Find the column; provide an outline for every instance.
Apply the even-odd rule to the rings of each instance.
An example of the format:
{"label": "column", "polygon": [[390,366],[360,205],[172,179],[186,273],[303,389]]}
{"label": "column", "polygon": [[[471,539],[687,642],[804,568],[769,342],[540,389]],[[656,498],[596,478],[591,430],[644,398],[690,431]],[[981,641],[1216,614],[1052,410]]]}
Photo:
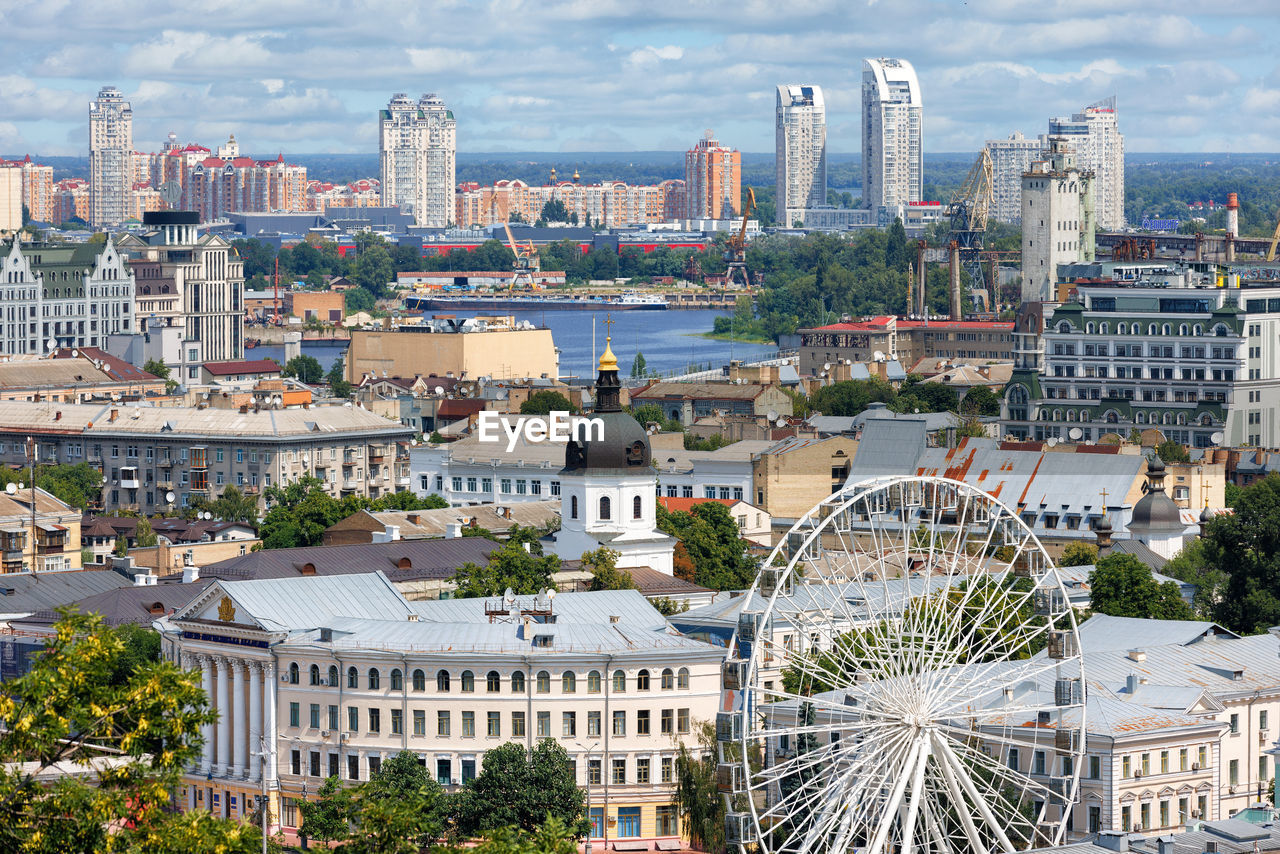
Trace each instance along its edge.
{"label": "column", "polygon": [[217,661],[217,710],[219,714],[217,746],[217,761],[214,771],[215,776],[225,776],[230,774],[232,760],[231,743],[231,683],[229,658],[219,657]]}
{"label": "column", "polygon": [[262,684],[262,662],[250,661],[248,665],[249,687],[249,715],[248,719],[250,764],[249,765],[249,780],[256,782],[260,780],[263,762],[263,758],[253,755],[264,748],[261,739],[263,729]]}
{"label": "column", "polygon": [[274,789],[278,789],[278,741],[277,710],[278,700],[275,662],[268,662],[263,664],[263,684],[265,695],[265,719],[264,726],[268,756],[268,785]]}
{"label": "column", "polygon": [[248,777],[248,736],[245,718],[245,674],[246,668],[244,660],[236,660],[231,663],[230,671],[232,679],[232,715],[234,776],[242,778]]}
{"label": "column", "polygon": [[[210,722],[201,725],[201,732],[203,740],[202,755],[199,772],[208,775],[213,769],[215,745],[214,738],[214,724]],[[215,700],[214,675],[214,663],[212,657],[202,654],[195,656],[202,670],[202,688],[211,707]]]}

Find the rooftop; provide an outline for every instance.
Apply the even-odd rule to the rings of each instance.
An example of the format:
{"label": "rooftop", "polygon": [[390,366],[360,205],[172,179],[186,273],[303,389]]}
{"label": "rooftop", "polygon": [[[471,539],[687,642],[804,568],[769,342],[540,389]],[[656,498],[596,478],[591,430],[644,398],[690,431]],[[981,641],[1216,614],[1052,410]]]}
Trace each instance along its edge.
{"label": "rooftop", "polygon": [[203,369],[214,376],[227,376],[245,374],[278,373],[282,370],[280,365],[271,359],[261,359],[259,360],[250,360],[223,362],[210,362],[202,364]]}
{"label": "rooftop", "polygon": [[403,540],[393,542],[261,550],[200,568],[202,577],[226,580],[279,579],[315,576],[355,575],[382,572],[393,582],[427,579],[449,579],[464,563],[486,564],[490,553],[501,546],[483,537],[443,539]]}

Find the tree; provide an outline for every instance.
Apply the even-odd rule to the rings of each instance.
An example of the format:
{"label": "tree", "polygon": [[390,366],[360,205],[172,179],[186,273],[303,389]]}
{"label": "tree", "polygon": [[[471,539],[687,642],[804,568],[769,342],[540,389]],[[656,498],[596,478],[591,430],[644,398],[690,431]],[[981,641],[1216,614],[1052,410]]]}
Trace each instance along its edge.
{"label": "tree", "polygon": [[349,836],[349,816],[351,809],[350,790],[344,788],[339,777],[333,776],[326,779],[320,789],[316,800],[299,800],[299,807],[303,820],[300,830],[300,834],[311,840],[317,840],[325,843],[344,840]]}
{"label": "tree", "polygon": [[330,387],[330,391],[333,396],[341,398],[350,398],[353,387],[345,378],[344,357],[339,357],[333,364],[326,376],[327,381]]}
{"label": "tree", "polygon": [[505,827],[517,827],[530,832],[552,817],[580,834],[587,832],[589,825],[584,816],[584,792],[577,787],[571,761],[564,747],[553,739],[540,739],[531,752],[518,742],[510,742],[485,752],[480,774],[466,785],[456,797],[454,816],[458,832],[470,836]]}
{"label": "tree", "polygon": [[445,800],[441,787],[427,772],[414,753],[402,751],[385,763],[369,781],[355,788],[351,794],[348,815],[351,824],[350,841],[342,850],[360,854],[416,854],[441,834],[444,826]]}
{"label": "tree", "polygon": [[153,358],[148,360],[144,363],[143,370],[165,381],[166,392],[171,393],[179,384],[177,380],[171,378],[171,369],[161,361]]}
{"label": "tree", "polygon": [[602,547],[595,550],[586,552],[581,556],[582,568],[591,573],[592,579],[588,586],[590,591],[638,589],[630,572],[625,569],[619,569],[616,565],[619,553],[606,547]]}
{"label": "tree", "polygon": [[[757,566],[747,553],[747,542],[740,537],[736,523],[724,505],[717,502],[701,502],[693,506],[690,512],[668,512],[660,504],[657,508],[658,526],[660,530],[677,538],[686,555],[694,567],[694,583],[716,590],[733,590],[749,587],[755,577]],[[684,569],[678,566],[677,574]]]}
{"label": "tree", "polygon": [[1165,463],[1186,463],[1190,462],[1190,456],[1186,447],[1180,443],[1170,440],[1166,440],[1156,445],[1154,450],[1157,456]]}
{"label": "tree", "polygon": [[212,501],[201,499],[192,501],[192,507],[197,510],[207,510],[214,518],[231,522],[243,522],[256,525],[259,515],[257,498],[246,495],[237,485],[227,485],[218,497]]}
{"label": "tree", "polygon": [[1219,515],[1208,523],[1198,561],[1207,569],[1225,574],[1227,580],[1213,609],[1214,619],[1236,632],[1259,633],[1280,622],[1280,476],[1270,475],[1242,489],[1232,514]]}
{"label": "tree", "polygon": [[309,384],[320,383],[324,376],[324,371],[318,360],[312,356],[303,354],[292,358],[285,365],[282,371],[283,376],[296,378],[301,382]]}
{"label": "tree", "polygon": [[561,199],[553,198],[547,201],[543,206],[539,215],[538,219],[547,222],[569,222],[569,212]]}
{"label": "tree", "polygon": [[91,502],[96,504],[101,495],[102,483],[102,474],[95,468],[85,463],[78,463],[74,465],[62,465],[38,468],[36,479],[38,487],[67,503],[82,510],[87,510]]}
{"label": "tree", "polygon": [[520,414],[529,415],[546,415],[553,411],[566,411],[574,414],[578,411],[564,394],[551,390],[541,390],[533,394],[520,405]]}
{"label": "tree", "polygon": [[[0,803],[0,850],[16,852],[127,851],[141,854],[177,850],[197,852],[254,852],[261,844],[258,828],[214,819],[206,813],[173,814],[169,810],[170,795],[186,767],[202,755],[200,728],[217,720],[202,689],[199,672],[185,672],[169,661],[152,661],[141,664],[121,683],[112,684],[125,654],[125,640],[105,626],[100,616],[62,612],[53,636],[26,674],[8,681],[0,698],[0,716],[6,723],[0,737]],[[58,762],[90,762],[105,755],[123,764],[98,769],[96,782],[68,776],[48,786],[39,779]]]}
{"label": "tree", "polygon": [[578,842],[574,831],[553,814],[534,832],[520,830],[511,826],[502,827],[486,833],[484,839],[475,846],[440,850],[440,854],[578,854]]}
{"label": "tree", "polygon": [[630,373],[630,377],[635,378],[641,378],[647,375],[647,363],[642,353],[637,350]]}
{"label": "tree", "polygon": [[1209,563],[1207,553],[1211,545],[1207,539],[1199,538],[1194,540],[1168,561],[1162,569],[1163,574],[1194,585],[1195,590],[1192,607],[1198,619],[1215,620],[1217,611],[1223,603],[1230,577],[1225,571]]}
{"label": "tree", "polygon": [[895,391],[887,381],[877,377],[866,380],[840,381],[820,388],[810,396],[810,406],[813,411],[832,416],[854,416],[862,412],[873,402],[891,402],[895,397]]}
{"label": "tree", "polygon": [[1114,616],[1156,619],[1188,620],[1195,618],[1191,609],[1182,598],[1178,585],[1171,581],[1161,584],[1156,581],[1151,570],[1131,554],[1113,554],[1098,560],[1089,577],[1092,610]]}
{"label": "tree", "polygon": [[139,548],[149,548],[157,545],[158,539],[149,521],[145,517],[139,519],[135,529],[134,540],[135,546]]}
{"label": "tree", "polygon": [[675,760],[675,783],[674,804],[679,812],[682,824],[694,845],[710,854],[723,854],[725,850],[725,828],[723,799],[718,792],[716,776],[716,742],[714,724],[700,720],[696,725],[697,741],[693,750],[681,742]]}
{"label": "tree", "polygon": [[560,569],[560,559],[556,556],[526,551],[522,542],[512,539],[490,554],[488,564],[483,567],[468,562],[459,568],[453,580],[456,587],[455,596],[459,598],[471,598],[502,595],[508,587],[518,594],[535,594],[545,589],[555,589],[551,576]]}
{"label": "tree", "polygon": [[1000,414],[1000,397],[988,387],[979,385],[970,389],[961,401],[959,411],[963,415],[994,417]]}
{"label": "tree", "polygon": [[353,314],[359,312],[370,312],[375,308],[376,302],[374,296],[368,291],[362,288],[355,288],[344,291],[344,306],[346,314]]}
{"label": "tree", "polygon": [[1072,543],[1066,546],[1058,562],[1059,567],[1068,567],[1094,565],[1097,558],[1097,548],[1086,543]]}

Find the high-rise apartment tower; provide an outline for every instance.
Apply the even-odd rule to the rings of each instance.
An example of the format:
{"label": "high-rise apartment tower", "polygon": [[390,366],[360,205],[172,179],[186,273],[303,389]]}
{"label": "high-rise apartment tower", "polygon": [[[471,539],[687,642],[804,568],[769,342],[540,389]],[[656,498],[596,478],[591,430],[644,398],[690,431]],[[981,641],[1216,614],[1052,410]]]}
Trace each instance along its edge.
{"label": "high-rise apartment tower", "polygon": [[741,213],[741,155],[739,151],[719,144],[711,130],[707,130],[695,146],[686,152],[685,179],[686,216],[691,219],[720,219],[731,218]]}
{"label": "high-rise apartment tower", "polygon": [[992,181],[993,199],[990,217],[1004,223],[1016,225],[1022,222],[1021,195],[1023,174],[1029,170],[1033,162],[1041,159],[1046,142],[1045,137],[1026,139],[1021,132],[1015,132],[1006,139],[986,141],[985,146],[992,162]]}
{"label": "high-rise apartment tower", "polygon": [[1124,140],[1118,129],[1118,117],[1116,98],[1112,97],[1088,106],[1069,118],[1052,118],[1049,123],[1049,135],[1063,138],[1075,153],[1077,166],[1094,174],[1095,199],[1097,223],[1105,229],[1119,229],[1125,226],[1125,193]]}
{"label": "high-rise apartment tower", "polygon": [[120,225],[127,217],[133,178],[133,163],[132,112],[129,104],[116,87],[108,86],[101,89],[96,100],[90,102],[89,121],[91,224],[96,227]]}
{"label": "high-rise apartment tower", "polygon": [[404,212],[412,214],[418,226],[445,227],[453,221],[455,210],[456,158],[456,119],[440,98],[433,94],[424,95],[415,102],[403,93],[397,93],[380,113],[381,190],[383,205],[398,205]]}
{"label": "high-rise apartment tower", "polygon": [[777,87],[776,110],[776,149],[775,154],[777,218],[780,225],[789,226],[800,220],[803,225],[804,210],[826,204],[827,181],[825,105],[821,88],[817,86],[781,85]]}
{"label": "high-rise apartment tower", "polygon": [[862,160],[863,206],[875,210],[880,207],[897,207],[921,200],[923,179],[922,142],[922,101],[919,83],[913,67],[907,60],[890,58],[864,59],[862,85]]}

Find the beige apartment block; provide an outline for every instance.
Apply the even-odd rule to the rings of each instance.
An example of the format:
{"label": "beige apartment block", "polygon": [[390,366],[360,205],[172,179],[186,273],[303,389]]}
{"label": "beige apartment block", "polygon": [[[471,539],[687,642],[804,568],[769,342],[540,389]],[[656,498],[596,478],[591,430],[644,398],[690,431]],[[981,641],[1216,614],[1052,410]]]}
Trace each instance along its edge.
{"label": "beige apartment block", "polygon": [[507,326],[479,331],[431,331],[441,327],[427,325],[419,327],[379,330],[353,330],[346,362],[347,379],[357,383],[367,374],[392,377],[410,377],[434,374],[448,377],[474,379],[487,376],[492,379],[559,378],[558,357],[550,330],[545,328],[518,328]]}
{"label": "beige apartment block", "polygon": [[849,475],[850,465],[858,446],[858,441],[848,436],[833,436],[826,439],[794,437],[781,442],[754,458],[752,475],[755,506],[763,508],[777,523],[787,524],[802,516],[818,503],[843,487]]}

